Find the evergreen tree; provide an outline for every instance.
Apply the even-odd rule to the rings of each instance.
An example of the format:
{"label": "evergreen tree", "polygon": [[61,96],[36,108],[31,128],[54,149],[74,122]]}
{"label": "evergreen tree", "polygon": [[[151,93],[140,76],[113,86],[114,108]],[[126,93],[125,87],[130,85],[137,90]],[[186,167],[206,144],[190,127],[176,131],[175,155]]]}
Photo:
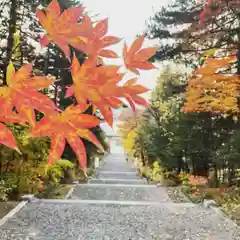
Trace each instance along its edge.
{"label": "evergreen tree", "polygon": [[164,42],[161,48],[155,57],[160,60],[169,59],[173,59],[190,64],[194,61],[198,61],[199,56],[211,54],[214,48],[221,49],[225,54],[230,54],[232,50],[236,50],[238,48],[237,44],[239,41],[240,18],[239,11],[232,6],[231,0],[228,5],[226,1],[221,1],[215,5],[212,4],[208,5],[208,15],[204,14],[204,2],[193,0],[189,1],[183,0],[175,0],[175,2],[169,6],[163,8],[159,11],[149,20],[147,33],[150,38],[164,40]]}

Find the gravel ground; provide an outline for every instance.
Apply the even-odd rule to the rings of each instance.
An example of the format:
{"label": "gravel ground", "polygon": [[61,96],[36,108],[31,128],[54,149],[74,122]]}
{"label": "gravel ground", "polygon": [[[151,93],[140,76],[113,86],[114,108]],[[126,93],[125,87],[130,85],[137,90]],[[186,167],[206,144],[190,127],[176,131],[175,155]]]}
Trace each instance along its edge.
{"label": "gravel ground", "polygon": [[125,162],[120,159],[120,160],[116,161],[118,160],[112,161],[111,159],[108,163],[106,160],[105,164],[104,162],[100,169],[103,171],[107,171],[128,172],[136,172],[136,169],[132,167],[129,163]]}
{"label": "gravel ground", "polygon": [[96,184],[94,183],[101,184],[130,184],[128,185],[135,184],[148,184],[146,180],[142,179],[125,179],[128,181],[122,181],[119,179],[94,179],[94,178],[89,181],[90,185],[92,183]]}
{"label": "gravel ground", "polygon": [[0,240],[7,240],[78,240],[82,239],[93,240],[111,239],[118,240],[152,240],[156,239],[161,240],[204,240],[208,239],[217,240],[239,240],[240,232],[233,224],[220,217],[211,210],[204,209],[196,205],[166,204],[162,204],[158,206],[135,206],[82,204],[59,204],[49,203],[39,204],[38,202],[29,204],[21,211],[0,228]]}
{"label": "gravel ground", "polygon": [[94,176],[97,178],[109,178],[124,179],[140,179],[142,178],[138,175],[136,174],[138,173],[134,174],[127,174],[123,172],[124,173],[117,173],[119,174],[113,173],[103,173],[97,172]]}
{"label": "gravel ground", "polygon": [[116,165],[118,166],[111,164],[107,165],[103,165],[101,168],[102,171],[112,171],[127,172],[136,172],[136,169],[132,168],[127,167],[129,166],[123,165],[118,165],[120,164]]}
{"label": "gravel ground", "polygon": [[123,200],[130,201],[159,201],[163,202],[170,201],[170,199],[165,188],[161,188],[149,187],[134,187],[108,186],[106,185],[102,187],[103,186],[95,186],[87,185],[85,186],[76,186],[71,198],[74,199],[79,199],[102,200],[108,200],[125,201]]}

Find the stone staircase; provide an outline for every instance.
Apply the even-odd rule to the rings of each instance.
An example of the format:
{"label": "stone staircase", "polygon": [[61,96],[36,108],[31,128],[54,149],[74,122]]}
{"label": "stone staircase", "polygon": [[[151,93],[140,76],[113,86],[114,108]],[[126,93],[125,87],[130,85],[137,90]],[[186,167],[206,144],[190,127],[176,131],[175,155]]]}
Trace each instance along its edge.
{"label": "stone staircase", "polygon": [[76,184],[68,199],[62,200],[37,200],[32,202],[28,202],[24,207],[0,226],[0,240],[115,240],[228,240],[240,240],[240,232],[238,227],[230,220],[210,209],[203,208],[201,205],[195,205],[191,203],[173,203],[169,197],[165,188],[147,184],[146,180],[141,178],[134,167],[126,161],[123,154],[112,154],[107,157],[102,165],[88,184]]}
{"label": "stone staircase", "polygon": [[123,154],[120,155],[111,155],[106,158],[102,167],[100,167],[93,178],[89,182],[89,184],[80,184],[76,186],[71,196],[69,196],[73,199],[82,199],[91,200],[108,201],[112,203],[116,202],[119,204],[128,204],[128,201],[135,201],[140,203],[144,205],[146,200],[148,202],[170,201],[167,193],[165,189],[161,188],[156,191],[156,185],[149,185],[146,180],[141,178],[138,173],[136,169],[132,167],[132,165],[125,160]]}

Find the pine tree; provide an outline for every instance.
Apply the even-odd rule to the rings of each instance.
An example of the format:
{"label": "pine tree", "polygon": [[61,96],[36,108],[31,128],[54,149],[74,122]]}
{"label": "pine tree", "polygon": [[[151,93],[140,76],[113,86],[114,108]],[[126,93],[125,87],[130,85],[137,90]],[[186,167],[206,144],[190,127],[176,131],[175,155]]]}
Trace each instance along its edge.
{"label": "pine tree", "polygon": [[240,17],[238,9],[233,8],[230,0],[228,5],[226,1],[219,1],[214,10],[212,5],[208,5],[206,0],[207,11],[204,6],[205,2],[200,2],[196,0],[187,1],[185,0],[176,0],[173,4],[165,8],[163,8],[150,19],[148,26],[148,34],[149,38],[156,39],[165,40],[165,42],[160,50],[155,57],[161,60],[168,59],[173,59],[183,61],[191,65],[193,60],[197,62],[200,56],[212,54],[212,49],[221,49],[227,54],[237,49],[237,44],[239,41],[239,27],[240,29],[239,21]]}

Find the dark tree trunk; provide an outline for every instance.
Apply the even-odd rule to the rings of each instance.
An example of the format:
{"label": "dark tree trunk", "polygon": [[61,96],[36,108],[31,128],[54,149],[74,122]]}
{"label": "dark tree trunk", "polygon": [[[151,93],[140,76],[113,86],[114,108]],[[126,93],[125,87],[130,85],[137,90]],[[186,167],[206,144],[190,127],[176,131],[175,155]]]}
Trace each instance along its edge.
{"label": "dark tree trunk", "polygon": [[14,41],[14,34],[16,30],[17,16],[17,0],[11,0],[10,16],[9,25],[8,35],[7,44],[7,50],[6,59],[4,63],[5,64],[4,75],[3,84],[6,85],[6,82],[7,68],[12,57]]}

